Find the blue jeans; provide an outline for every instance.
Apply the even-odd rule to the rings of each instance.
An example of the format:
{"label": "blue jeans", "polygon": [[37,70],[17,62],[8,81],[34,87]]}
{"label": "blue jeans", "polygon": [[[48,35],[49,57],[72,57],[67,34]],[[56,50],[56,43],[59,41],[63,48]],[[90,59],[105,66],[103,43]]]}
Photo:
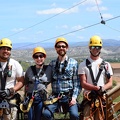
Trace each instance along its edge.
{"label": "blue jeans", "polygon": [[[53,115],[57,108],[59,108],[59,104],[57,101],[56,103],[46,106],[46,108],[43,112],[43,119],[46,120],[53,120],[54,116],[55,115]],[[70,120],[79,120],[78,109],[78,108],[77,104],[74,105],[69,107],[69,104],[68,107],[68,111],[70,115]]]}
{"label": "blue jeans", "polygon": [[33,104],[32,107],[31,107],[29,112],[28,113],[28,120],[41,120],[42,111],[43,107],[43,103],[41,99],[42,98],[39,98],[35,99]]}

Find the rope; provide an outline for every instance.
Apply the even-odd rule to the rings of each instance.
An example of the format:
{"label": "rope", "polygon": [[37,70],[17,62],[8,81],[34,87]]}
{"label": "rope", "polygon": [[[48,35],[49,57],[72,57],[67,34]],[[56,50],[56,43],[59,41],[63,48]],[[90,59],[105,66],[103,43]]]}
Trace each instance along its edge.
{"label": "rope", "polygon": [[104,120],[105,118],[104,107],[105,109],[106,105],[103,105],[103,101],[106,101],[105,97],[103,96],[98,95],[96,98],[91,98],[90,95],[91,92],[86,92],[85,91],[84,96],[88,101],[91,101],[90,110],[90,115],[84,119],[87,120],[92,119],[92,118],[97,111],[98,113],[99,120]]}

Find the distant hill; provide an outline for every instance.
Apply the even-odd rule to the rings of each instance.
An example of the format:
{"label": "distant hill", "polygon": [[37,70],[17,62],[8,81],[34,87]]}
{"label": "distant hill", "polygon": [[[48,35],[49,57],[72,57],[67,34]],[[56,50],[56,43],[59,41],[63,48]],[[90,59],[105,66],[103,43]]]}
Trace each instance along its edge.
{"label": "distant hill", "polygon": [[[13,49],[28,49],[33,48],[37,46],[40,46],[46,48],[53,48],[54,47],[54,43],[50,42],[46,42],[36,43],[28,42],[30,43],[14,43],[13,45]],[[106,46],[112,46],[115,47],[113,46],[119,47],[120,45],[120,40],[108,39],[104,39],[103,42],[103,47]],[[79,46],[88,46],[88,41],[82,41],[80,42],[70,42],[69,45],[70,47]]]}

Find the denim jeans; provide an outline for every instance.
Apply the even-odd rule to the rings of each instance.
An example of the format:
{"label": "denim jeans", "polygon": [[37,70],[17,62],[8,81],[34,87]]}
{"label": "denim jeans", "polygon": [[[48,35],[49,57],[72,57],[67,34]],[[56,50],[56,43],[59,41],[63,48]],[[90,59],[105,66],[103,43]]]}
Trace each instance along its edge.
{"label": "denim jeans", "polygon": [[32,107],[31,107],[29,112],[28,113],[28,120],[41,120],[42,112],[43,107],[43,103],[41,99],[42,98],[37,98],[39,99],[35,99],[33,104]]}
{"label": "denim jeans", "polygon": [[[46,120],[53,120],[54,116],[55,115],[53,115],[56,110],[59,106],[59,104],[57,101],[56,103],[46,106],[46,108],[43,112],[43,119]],[[70,120],[79,120],[78,109],[77,104],[74,105],[69,107],[68,105],[68,111],[70,115]]]}

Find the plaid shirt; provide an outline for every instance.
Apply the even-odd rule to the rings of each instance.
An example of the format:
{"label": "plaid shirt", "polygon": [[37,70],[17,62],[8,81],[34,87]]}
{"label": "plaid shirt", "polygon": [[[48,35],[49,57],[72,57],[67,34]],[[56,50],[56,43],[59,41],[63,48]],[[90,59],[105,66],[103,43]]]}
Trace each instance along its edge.
{"label": "plaid shirt", "polygon": [[[68,57],[67,58],[65,58],[69,60],[66,61],[68,62],[66,68],[65,66],[65,70],[63,74],[62,71],[62,69],[64,65],[64,63],[60,63],[59,67],[57,67],[58,70],[56,70],[56,65],[57,59],[56,60],[52,60],[49,65],[51,66],[52,74],[52,92],[54,93],[58,93],[58,94],[62,92],[64,93],[65,92],[73,91],[72,97],[77,98],[78,95],[81,90],[80,81],[79,77],[78,76],[78,64],[76,60],[72,58],[71,58],[68,59]],[[57,71],[59,70],[59,72]]]}

